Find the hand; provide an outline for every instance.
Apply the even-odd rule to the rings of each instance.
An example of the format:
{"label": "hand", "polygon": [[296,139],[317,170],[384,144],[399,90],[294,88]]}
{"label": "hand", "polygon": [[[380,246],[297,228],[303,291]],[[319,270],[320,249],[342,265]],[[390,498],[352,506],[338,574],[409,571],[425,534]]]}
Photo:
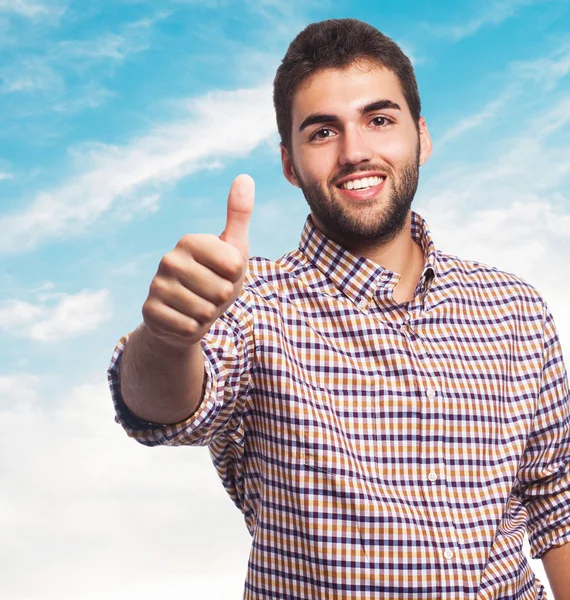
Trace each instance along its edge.
{"label": "hand", "polygon": [[253,208],[255,187],[253,179],[247,175],[240,175],[233,181],[228,198],[226,227],[219,237],[208,234],[187,234],[179,241],[174,249],[162,258],[142,310],[145,325],[152,335],[171,346],[185,348],[199,342],[214,322],[235,300],[241,291],[246,272],[248,256],[248,227]]}

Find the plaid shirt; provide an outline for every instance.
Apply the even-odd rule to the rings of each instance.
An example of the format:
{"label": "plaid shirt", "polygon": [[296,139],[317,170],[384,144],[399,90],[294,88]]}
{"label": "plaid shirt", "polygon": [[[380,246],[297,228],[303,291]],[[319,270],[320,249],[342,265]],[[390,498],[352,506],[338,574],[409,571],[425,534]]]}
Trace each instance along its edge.
{"label": "plaid shirt", "polygon": [[221,482],[245,518],[252,542],[244,599],[502,599],[535,600],[547,597],[523,552],[523,539],[527,531],[533,559],[540,557],[550,548],[570,541],[570,399],[560,346],[550,312],[537,291],[519,278],[475,262],[461,260],[436,250],[424,220],[413,212],[412,236],[424,251],[425,267],[412,301],[398,304],[391,295],[400,276],[365,258],[354,256],[326,237],[307,220],[299,248],[276,261],[252,257],[242,294],[203,339],[206,374],[203,403],[192,417],[177,425],[160,426],[138,422],[123,404],[119,386],[120,357],[127,337],[119,341],[108,373],[118,421],[133,438],[146,445],[208,445]]}

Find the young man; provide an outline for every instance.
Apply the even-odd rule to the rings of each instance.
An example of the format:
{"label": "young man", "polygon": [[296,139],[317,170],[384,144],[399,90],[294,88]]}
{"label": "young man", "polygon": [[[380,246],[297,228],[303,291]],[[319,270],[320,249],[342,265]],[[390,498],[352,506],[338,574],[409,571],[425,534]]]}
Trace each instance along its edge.
{"label": "young man", "polygon": [[276,75],[274,93],[284,175],[303,191],[311,210],[298,248],[276,261],[248,257],[248,223],[253,207],[253,181],[246,176],[237,177],[229,193],[226,230],[220,235],[187,235],[162,259],[143,308],[144,324],[118,344],[109,372],[118,421],[142,444],[208,445],[223,485],[242,512],[253,539],[244,598],[314,599],[319,598],[539,599],[546,596],[521,549],[527,528],[534,557],[543,557],[557,600],[568,598],[570,541],[570,402],[566,376],[552,317],[537,291],[517,277],[437,251],[425,221],[410,209],[417,185],[419,168],[430,156],[431,140],[423,117],[413,67],[396,44],[368,24],[348,19],[311,24],[293,41]]}

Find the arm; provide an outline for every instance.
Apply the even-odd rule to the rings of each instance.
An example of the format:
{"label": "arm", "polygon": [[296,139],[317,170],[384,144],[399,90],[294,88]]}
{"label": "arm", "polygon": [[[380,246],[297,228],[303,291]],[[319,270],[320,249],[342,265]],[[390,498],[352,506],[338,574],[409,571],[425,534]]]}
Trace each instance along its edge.
{"label": "arm", "polygon": [[[552,316],[544,303],[543,308],[543,332],[540,351],[542,358],[541,378],[532,426],[527,439],[527,444],[519,465],[514,492],[518,494],[526,509],[528,517],[527,526],[531,555],[533,559],[542,558],[552,550],[558,553],[556,549],[570,541],[570,392],[560,343]],[[550,563],[557,554],[550,556]]]}
{"label": "arm", "polygon": [[[122,356],[120,374],[120,385],[124,402],[133,414],[141,420],[164,424],[173,424],[185,420],[196,411],[200,403],[204,376],[204,358],[199,344],[190,345],[187,349],[166,344],[151,334],[143,322],[130,336]],[[160,398],[160,403],[155,402]]]}
{"label": "arm", "polygon": [[205,364],[200,342],[218,318],[233,304],[242,289],[247,262],[247,230],[253,206],[253,180],[242,176],[235,179],[229,194],[226,228],[219,238],[212,235],[185,235],[172,252],[164,256],[150,286],[149,295],[143,306],[144,323],[128,338],[120,363],[120,392],[125,405],[140,420],[163,424],[175,424],[186,419],[196,411],[201,402]]}
{"label": "arm", "polygon": [[564,545],[552,548],[545,553],[542,559],[545,570],[554,596],[554,600],[570,600],[570,543],[565,543]]}

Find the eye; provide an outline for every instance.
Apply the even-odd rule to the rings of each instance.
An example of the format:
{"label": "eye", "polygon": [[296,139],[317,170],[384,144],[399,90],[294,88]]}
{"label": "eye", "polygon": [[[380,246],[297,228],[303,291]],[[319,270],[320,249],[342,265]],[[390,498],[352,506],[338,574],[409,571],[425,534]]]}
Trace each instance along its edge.
{"label": "eye", "polygon": [[309,138],[310,141],[314,140],[325,139],[331,137],[335,134],[334,133],[331,129],[327,128],[321,128],[312,134]]}
{"label": "eye", "polygon": [[376,116],[371,120],[371,124],[374,126],[379,127],[383,127],[392,123],[392,120],[387,117],[383,116]]}

